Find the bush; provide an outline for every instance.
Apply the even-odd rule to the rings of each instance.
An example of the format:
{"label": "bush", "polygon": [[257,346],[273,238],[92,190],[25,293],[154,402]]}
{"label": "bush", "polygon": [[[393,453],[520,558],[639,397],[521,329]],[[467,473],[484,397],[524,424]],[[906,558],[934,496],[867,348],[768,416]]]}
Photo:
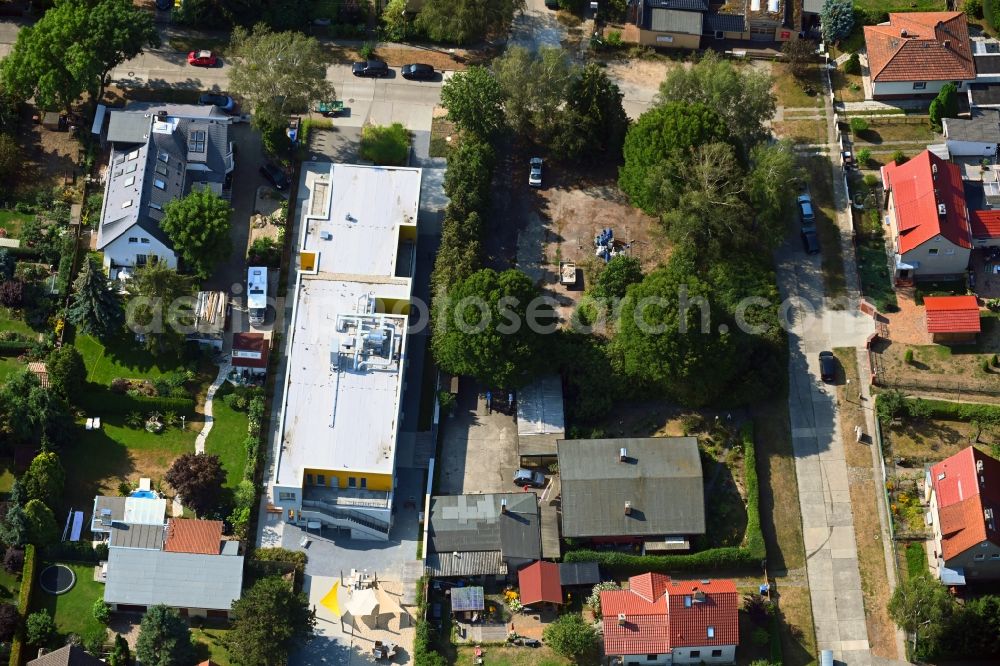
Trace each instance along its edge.
{"label": "bush", "polygon": [[581,615],[574,613],[568,613],[560,616],[543,630],[543,639],[556,653],[574,660],[593,652],[597,644],[597,635],[593,626],[585,622]]}
{"label": "bush", "polygon": [[103,598],[97,598],[92,607],[93,618],[103,625],[107,625],[110,618],[110,606],[104,602]]}
{"label": "bush", "polygon": [[24,298],[24,283],[19,280],[5,280],[0,285],[0,305],[11,308],[17,308],[21,306]]}
{"label": "bush", "polygon": [[[860,165],[867,165],[871,159],[871,150],[867,148],[863,148],[857,152],[857,159]],[[869,174],[864,177],[864,181],[867,186],[871,187],[878,183],[878,178],[871,174]]]}
{"label": "bush", "polygon": [[359,54],[362,60],[371,60],[376,50],[376,44],[371,41],[365,41],[359,50]]}
{"label": "bush", "polygon": [[[880,179],[876,176],[872,174],[868,174],[864,176],[863,181],[868,188],[873,189],[880,183]],[[874,220],[878,226],[882,223],[877,211],[871,211],[874,215]],[[870,151],[867,149],[863,149],[859,151],[859,155],[864,152],[868,152],[870,157]]]}
{"label": "bush", "polygon": [[902,150],[897,150],[892,154],[891,159],[897,166],[902,164],[909,160],[908,158]]}
{"label": "bush", "polygon": [[27,353],[32,346],[32,342],[25,340],[0,340],[0,356],[18,356],[22,354]]}
{"label": "bush", "polygon": [[263,237],[255,240],[248,249],[247,255],[249,264],[255,266],[277,267],[280,263],[281,253],[281,248],[274,239]]}
{"label": "bush", "polygon": [[99,411],[106,414],[128,414],[132,412],[148,413],[154,411],[162,413],[172,411],[179,415],[190,417],[194,414],[195,401],[191,398],[187,398],[134,395],[116,395],[114,400],[109,400],[100,392],[85,392],[78,397],[79,407],[85,411]]}
{"label": "bush", "polygon": [[909,365],[912,365],[914,358],[914,354],[912,349],[906,349],[904,356],[904,362]]}
{"label": "bush", "polygon": [[758,627],[753,630],[751,635],[751,639],[754,644],[760,647],[768,645],[770,641],[770,633],[767,628]]}
{"label": "bush", "polygon": [[605,43],[608,47],[617,48],[621,47],[623,43],[622,34],[621,30],[610,30],[605,38]]}
{"label": "bush", "polygon": [[5,554],[4,561],[4,568],[7,573],[14,574],[20,573],[23,569],[25,561],[25,554],[23,549],[15,546],[9,546]]}
{"label": "bush", "polygon": [[857,52],[851,54],[848,60],[844,62],[843,71],[847,74],[856,75],[860,75],[862,72],[859,55]]}
{"label": "bush", "polygon": [[362,130],[359,154],[362,159],[372,161],[377,165],[390,166],[404,166],[408,160],[410,144],[410,133],[400,122],[388,126],[366,125]]}
{"label": "bush", "polygon": [[52,617],[47,610],[41,610],[29,615],[26,620],[25,627],[25,639],[29,645],[41,647],[46,645],[54,636],[56,629],[54,621]]}
{"label": "bush", "polygon": [[983,17],[987,23],[989,25],[996,29],[1000,20],[1000,11],[997,11],[998,0],[981,0]]}
{"label": "bush", "polygon": [[[25,618],[31,603],[31,594],[35,584],[35,571],[37,567],[37,554],[34,545],[28,544],[25,548],[25,563],[22,573],[17,606],[20,617]],[[23,662],[22,654],[24,650],[25,632],[23,624],[16,633],[11,645],[10,662],[11,666],[20,666]]]}
{"label": "bush", "polygon": [[595,617],[600,618],[601,616],[600,591],[618,590],[622,589],[618,583],[610,581],[595,584],[591,593],[586,600],[587,605],[593,610]]}
{"label": "bush", "polygon": [[870,126],[868,122],[865,118],[855,117],[850,119],[850,128],[855,134],[859,134],[868,130]]}

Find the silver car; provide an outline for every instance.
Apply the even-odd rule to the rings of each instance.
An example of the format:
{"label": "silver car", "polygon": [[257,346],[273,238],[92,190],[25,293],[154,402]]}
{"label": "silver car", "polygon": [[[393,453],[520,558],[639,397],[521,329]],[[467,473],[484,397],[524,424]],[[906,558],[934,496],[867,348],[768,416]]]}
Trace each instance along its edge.
{"label": "silver car", "polygon": [[541,187],[542,183],[542,170],[543,162],[542,158],[535,157],[530,159],[529,163],[530,167],[528,185],[534,187]]}

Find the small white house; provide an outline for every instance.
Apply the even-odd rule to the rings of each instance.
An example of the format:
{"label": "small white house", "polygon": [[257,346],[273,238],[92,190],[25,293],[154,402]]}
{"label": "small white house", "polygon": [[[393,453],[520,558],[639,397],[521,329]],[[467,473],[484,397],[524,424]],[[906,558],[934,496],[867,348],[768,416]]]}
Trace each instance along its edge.
{"label": "small white house", "polygon": [[1000,141],[1000,109],[985,109],[973,108],[969,118],[943,118],[943,130],[950,155],[958,157],[970,157],[987,158],[992,162],[996,158],[998,145]]}

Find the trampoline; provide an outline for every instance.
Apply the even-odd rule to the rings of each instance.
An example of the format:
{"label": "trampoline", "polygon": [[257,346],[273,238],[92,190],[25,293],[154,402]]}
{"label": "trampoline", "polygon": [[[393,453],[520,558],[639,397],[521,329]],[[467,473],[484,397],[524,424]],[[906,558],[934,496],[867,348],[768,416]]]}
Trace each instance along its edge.
{"label": "trampoline", "polygon": [[47,567],[40,573],[38,582],[41,588],[47,593],[54,595],[60,595],[65,593],[72,589],[75,583],[75,573],[68,567],[61,564],[55,564]]}

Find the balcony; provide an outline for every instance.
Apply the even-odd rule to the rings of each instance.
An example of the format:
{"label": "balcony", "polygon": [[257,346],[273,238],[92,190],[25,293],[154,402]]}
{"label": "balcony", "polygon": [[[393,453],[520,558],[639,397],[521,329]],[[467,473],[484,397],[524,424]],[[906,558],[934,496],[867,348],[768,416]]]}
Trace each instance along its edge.
{"label": "balcony", "polygon": [[332,487],[314,486],[308,486],[303,487],[303,500],[322,503],[332,508],[349,509],[356,508],[371,509],[380,509],[387,510],[391,508],[392,498],[392,492],[353,488],[344,489]]}

